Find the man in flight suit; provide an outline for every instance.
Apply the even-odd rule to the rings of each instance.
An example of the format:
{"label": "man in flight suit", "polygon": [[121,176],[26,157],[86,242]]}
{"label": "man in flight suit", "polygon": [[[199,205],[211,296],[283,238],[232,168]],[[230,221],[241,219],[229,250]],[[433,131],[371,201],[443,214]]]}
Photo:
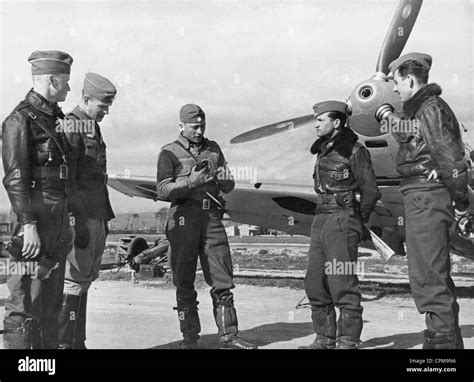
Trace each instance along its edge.
{"label": "man in flight suit", "polygon": [[[303,349],[334,349],[337,345],[337,349],[357,349],[363,324],[361,300],[356,272],[358,243],[361,241],[364,230],[362,225],[368,221],[377,201],[381,195],[378,189],[368,150],[357,141],[358,137],[349,127],[345,127],[347,116],[347,104],[336,101],[319,102],[313,106],[316,123],[315,127],[319,138],[311,147],[311,153],[317,155],[313,177],[317,200],[316,214],[311,229],[311,242],[309,252],[309,263],[305,281],[305,288],[312,310],[312,319],[316,337],[311,345],[299,347]],[[337,324],[335,307],[340,308],[340,315]],[[355,192],[360,192],[360,203],[356,198]]]}
{"label": "man in flight suit", "polygon": [[157,169],[157,190],[159,199],[172,201],[166,229],[166,233],[171,249],[170,261],[173,273],[173,282],[176,287],[178,317],[183,338],[182,348],[196,348],[201,328],[197,308],[197,294],[194,288],[195,275],[198,257],[207,283],[212,287],[210,292],[213,304],[213,311],[222,348],[252,349],[257,347],[238,338],[238,323],[231,290],[234,286],[233,281],[233,269],[227,236],[221,221],[223,210],[222,202],[219,198],[219,192],[230,193],[235,185],[219,145],[215,142],[204,138],[205,126],[205,114],[199,106],[194,104],[187,104],[182,107],[180,113],[180,134],[177,140],[163,147],[159,155]]}
{"label": "man in flight suit", "polygon": [[[399,146],[396,159],[397,170],[403,178],[400,185],[405,207],[406,226],[405,226],[410,285],[416,306],[420,313],[424,313],[427,329],[424,333],[423,349],[442,349],[463,348],[463,342],[459,325],[459,306],[456,299],[454,283],[450,275],[450,254],[449,247],[450,237],[456,228],[455,222],[468,218],[468,167],[458,122],[451,108],[440,96],[442,91],[439,85],[433,83],[428,84],[429,71],[432,63],[432,56],[420,53],[408,53],[395,60],[389,65],[395,84],[394,91],[398,93],[403,105],[403,121],[410,121],[413,128],[411,132],[394,134]],[[382,105],[376,112],[376,119],[392,118],[396,121],[401,119],[392,113],[393,109],[390,105]]]}
{"label": "man in flight suit", "polygon": [[[11,203],[13,211],[17,218],[13,232],[23,231],[23,241],[22,256],[28,260],[39,259],[34,274],[8,274],[7,281],[10,294],[5,303],[4,332],[4,349],[57,348],[57,323],[64,279],[64,262],[67,254],[72,248],[72,232],[69,221],[66,195],[70,149],[66,139],[61,131],[59,122],[64,116],[57,103],[64,101],[70,88],[68,84],[71,66],[73,60],[69,54],[59,51],[34,51],[27,60],[32,64],[33,87],[3,123],[2,130],[3,147],[2,153],[5,175],[3,182]],[[16,261],[13,256],[9,256],[12,262]]]}
{"label": "man in flight suit", "polygon": [[69,204],[69,208],[74,218],[75,237],[74,249],[67,257],[64,289],[63,304],[60,316],[59,347],[65,349],[85,349],[87,304],[88,293],[91,283],[97,279],[108,232],[107,222],[115,217],[111,207],[106,183],[107,179],[106,168],[106,146],[103,140],[99,124],[108,112],[116,94],[116,88],[109,80],[102,76],[94,73],[87,73],[84,82],[81,102],[66,116],[67,136],[73,150],[73,167],[75,171],[71,178],[73,191]]}

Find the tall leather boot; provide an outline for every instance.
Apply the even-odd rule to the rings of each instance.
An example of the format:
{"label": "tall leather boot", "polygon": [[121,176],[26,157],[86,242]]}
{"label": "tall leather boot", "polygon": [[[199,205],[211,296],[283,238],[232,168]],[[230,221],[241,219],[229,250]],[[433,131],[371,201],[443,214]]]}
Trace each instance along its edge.
{"label": "tall leather boot", "polygon": [[59,344],[59,340],[58,336],[59,326],[58,317],[44,317],[40,319],[39,331],[41,331],[42,347],[44,349],[57,349]]}
{"label": "tall leather boot", "polygon": [[32,325],[34,320],[31,318],[21,317],[17,317],[14,319],[8,317],[3,320],[4,329],[4,333],[3,340],[4,349],[30,349],[32,346]]}
{"label": "tall leather boot", "polygon": [[338,322],[337,345],[337,349],[357,349],[360,342],[360,337],[362,330],[363,326],[362,313],[356,311],[345,309],[341,309],[340,316]]}
{"label": "tall leather boot", "polygon": [[86,336],[86,329],[87,307],[87,300],[88,296],[87,293],[81,294],[81,297],[78,312],[76,327],[73,339],[73,349],[87,349],[85,344]]}
{"label": "tall leather boot", "polygon": [[456,345],[457,333],[443,333],[435,332],[428,330],[424,330],[424,338],[423,349],[455,349]]}
{"label": "tall leather boot", "polygon": [[59,349],[73,349],[73,341],[75,333],[81,296],[68,294],[64,294],[62,308],[59,317]]}
{"label": "tall leather boot", "polygon": [[213,311],[216,324],[218,328],[218,333],[220,340],[220,349],[257,349],[256,345],[248,342],[238,337],[238,323],[236,311],[233,305],[232,299],[227,301],[220,301],[214,306]]}
{"label": "tall leather boot", "polygon": [[461,328],[460,330],[459,326],[456,330],[456,344],[455,348],[458,349],[464,349],[464,344],[461,332]]}
{"label": "tall leather boot", "polygon": [[178,317],[180,325],[180,329],[183,336],[183,340],[180,345],[181,349],[197,349],[198,347],[199,334],[201,330],[200,322],[199,317],[197,305],[199,305],[197,301],[193,304],[186,304],[178,303],[178,307],[173,308],[178,311]]}
{"label": "tall leather boot", "polygon": [[336,312],[333,306],[322,308],[312,308],[312,316],[313,326],[316,334],[316,338],[310,345],[304,346],[300,346],[299,349],[335,349],[336,345]]}

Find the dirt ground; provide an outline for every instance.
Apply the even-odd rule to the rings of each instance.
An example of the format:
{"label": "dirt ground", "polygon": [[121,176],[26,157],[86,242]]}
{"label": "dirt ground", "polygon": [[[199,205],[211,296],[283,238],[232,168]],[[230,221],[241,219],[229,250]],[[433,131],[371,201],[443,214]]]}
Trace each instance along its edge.
{"label": "dirt ground", "polygon": [[[175,304],[175,292],[173,286],[165,279],[150,281],[141,280],[138,284],[131,283],[129,275],[125,275],[123,280],[102,280],[94,283],[89,294],[88,327],[87,346],[93,349],[141,349],[145,348],[168,349],[178,348],[180,336],[176,312],[172,308]],[[235,297],[240,329],[242,337],[254,342],[264,349],[297,349],[300,345],[311,343],[314,337],[309,308],[295,309],[296,304],[304,297],[304,291],[296,288],[243,285],[236,282]],[[408,296],[390,295],[364,302],[364,329],[362,335],[362,349],[384,349],[388,348],[403,349],[421,348],[424,325],[424,318],[417,312],[412,299]],[[218,348],[218,343],[208,288],[198,282],[199,304],[202,329],[200,344],[202,348]],[[460,321],[466,348],[474,349],[474,305],[472,297],[459,299],[460,307]],[[8,293],[7,284],[0,284],[0,316],[3,317],[3,305]]]}

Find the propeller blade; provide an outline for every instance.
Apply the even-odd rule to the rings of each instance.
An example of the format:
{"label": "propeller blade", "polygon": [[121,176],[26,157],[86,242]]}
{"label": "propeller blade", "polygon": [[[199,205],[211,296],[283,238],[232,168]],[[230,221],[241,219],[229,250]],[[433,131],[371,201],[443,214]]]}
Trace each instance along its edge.
{"label": "propeller blade", "polygon": [[300,117],[275,123],[271,124],[248,131],[237,136],[232,138],[230,141],[231,144],[243,143],[270,136],[295,129],[311,122],[314,118],[313,114]]}
{"label": "propeller blade", "polygon": [[393,18],[384,40],[379,56],[376,68],[376,72],[381,72],[386,75],[390,72],[388,67],[391,62],[399,57],[410,35],[416,20],[422,4],[423,0],[401,0]]}

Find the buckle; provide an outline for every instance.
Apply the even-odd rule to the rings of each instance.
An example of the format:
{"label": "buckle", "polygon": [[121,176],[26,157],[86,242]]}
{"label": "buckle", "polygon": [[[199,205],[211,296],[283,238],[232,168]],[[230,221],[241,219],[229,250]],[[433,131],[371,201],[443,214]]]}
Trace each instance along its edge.
{"label": "buckle", "polygon": [[69,179],[68,178],[68,169],[67,165],[60,165],[59,170],[60,179],[65,180]]}
{"label": "buckle", "polygon": [[210,208],[210,199],[203,199],[202,202],[203,202],[202,205],[202,209],[205,210],[209,210]]}
{"label": "buckle", "polygon": [[31,186],[29,187],[34,188],[35,188],[36,184],[36,181],[34,180],[31,181]]}

